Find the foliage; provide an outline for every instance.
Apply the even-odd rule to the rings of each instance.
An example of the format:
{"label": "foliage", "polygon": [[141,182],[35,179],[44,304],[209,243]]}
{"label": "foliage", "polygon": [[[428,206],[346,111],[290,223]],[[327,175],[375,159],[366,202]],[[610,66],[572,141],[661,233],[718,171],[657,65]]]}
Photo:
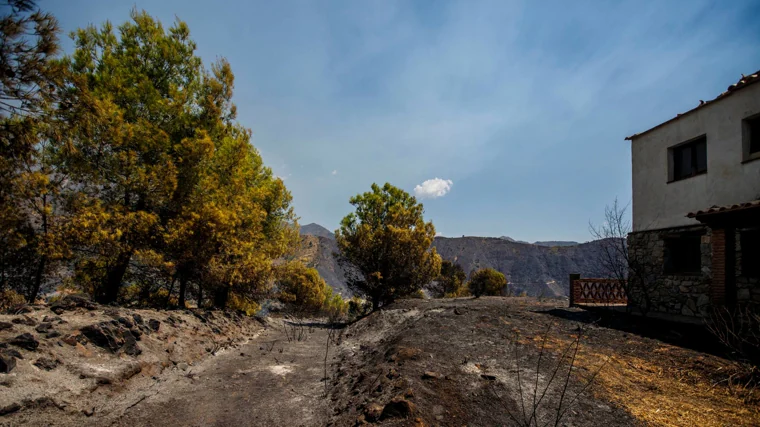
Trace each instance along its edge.
{"label": "foliage", "polygon": [[441,265],[440,276],[427,287],[434,297],[439,298],[443,297],[450,298],[459,296],[462,291],[463,285],[466,279],[466,274],[461,266],[450,261],[444,260]]}
{"label": "foliage", "polygon": [[491,268],[485,268],[477,271],[472,274],[467,286],[470,294],[477,298],[484,295],[496,296],[501,295],[502,291],[507,285],[507,279],[503,274]]}
{"label": "foliage", "polygon": [[424,222],[422,204],[402,190],[387,183],[382,187],[373,184],[370,191],[350,198],[350,202],[356,210],[343,218],[340,229],[336,231],[336,240],[340,251],[339,260],[342,264],[351,265],[347,270],[349,287],[367,297],[372,303],[373,309],[415,292],[438,276],[441,266],[441,258],[431,246],[435,233],[432,222]]}
{"label": "foliage", "polygon": [[250,142],[251,132],[234,123],[236,110],[231,101],[234,78],[229,64],[221,58],[207,71],[197,55],[187,25],[179,20],[168,30],[146,13],[132,11],[132,20],[115,29],[109,24],[77,30],[73,35],[77,51],[61,61],[66,71],[61,103],[55,117],[63,130],[55,151],[58,169],[69,177],[69,183],[62,195],[67,219],[65,238],[74,248],[76,273],[81,286],[103,302],[116,301],[121,285],[130,279],[136,268],[151,270],[152,280],[162,282],[171,295],[179,282],[178,305],[185,306],[186,292],[191,285],[197,286],[199,301],[205,288],[213,293],[215,305],[224,308],[234,295],[235,304],[248,308],[249,301],[265,293],[272,273],[271,261],[287,253],[298,238],[289,194],[281,180],[274,177]]}
{"label": "foliage", "polygon": [[54,65],[49,60],[59,51],[58,36],[59,30],[57,21],[51,14],[42,12],[36,8],[36,0],[4,0],[0,20],[0,117],[10,114],[22,115],[36,112],[44,100],[52,95],[52,89],[49,84]]}
{"label": "foliage", "polygon": [[292,311],[296,311],[300,313],[315,313],[322,312],[330,316],[335,317],[345,314],[348,309],[348,303],[344,301],[340,294],[334,292],[320,276],[316,269],[307,267],[299,261],[292,261],[278,267],[276,274],[276,283],[279,290],[277,295],[279,300],[289,305]]}
{"label": "foliage", "polygon": [[36,2],[29,0],[10,0],[4,2],[0,19],[0,129],[0,242],[0,289],[11,286],[26,297],[30,302],[36,299],[42,284],[57,260],[65,253],[65,245],[55,245],[52,238],[54,229],[58,225],[52,203],[56,187],[60,184],[59,177],[50,175],[47,141],[52,133],[49,121],[49,112],[55,99],[55,83],[59,81],[60,69],[52,59],[58,51],[58,24],[54,17],[36,9]]}
{"label": "foliage", "polygon": [[4,312],[12,309],[19,306],[23,305],[26,301],[24,296],[10,289],[0,290],[0,312]]}

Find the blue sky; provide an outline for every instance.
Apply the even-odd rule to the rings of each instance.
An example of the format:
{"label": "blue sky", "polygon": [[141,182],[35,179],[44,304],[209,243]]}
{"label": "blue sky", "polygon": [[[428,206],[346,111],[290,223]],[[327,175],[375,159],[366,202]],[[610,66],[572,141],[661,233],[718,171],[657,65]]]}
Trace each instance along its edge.
{"label": "blue sky", "polygon": [[[477,1],[157,1],[90,1],[41,1],[41,7],[56,14],[64,31],[109,20],[116,25],[128,19],[130,8],[144,9],[168,26],[176,17],[186,21],[207,65],[217,57],[227,57],[236,76],[235,99],[240,123],[253,130],[253,142],[275,173],[286,181],[302,224],[317,222],[332,230],[351,209],[348,197],[367,190],[372,182],[390,183],[423,196],[426,215],[443,235],[509,236],[522,240],[589,240],[588,221],[600,221],[605,205],[616,199],[631,201],[630,146],[624,137],[655,125],[718,95],[743,74],[760,70],[760,1]],[[72,43],[66,39],[64,53],[71,53]]]}

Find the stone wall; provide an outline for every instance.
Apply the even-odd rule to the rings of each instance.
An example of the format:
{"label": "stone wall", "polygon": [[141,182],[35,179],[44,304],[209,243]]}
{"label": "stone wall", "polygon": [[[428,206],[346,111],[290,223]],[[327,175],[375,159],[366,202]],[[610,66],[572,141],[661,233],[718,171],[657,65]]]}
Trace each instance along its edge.
{"label": "stone wall", "polygon": [[[711,278],[711,259],[710,230],[702,225],[632,233],[628,237],[629,251],[632,261],[639,265],[639,270],[646,273],[632,274],[630,278],[630,304],[644,311],[690,316],[707,315],[709,306],[709,290]],[[667,275],[663,273],[664,257],[664,239],[682,232],[694,232],[697,231],[703,233],[701,240],[701,273],[696,275]],[[647,308],[647,302],[644,296],[645,290],[649,295],[651,306]]]}
{"label": "stone wall", "polygon": [[[652,273],[649,280],[638,280],[631,276],[629,305],[640,306],[645,304],[639,282],[647,282],[652,304],[648,311],[688,316],[707,316],[711,307],[710,294],[710,287],[712,280],[712,234],[709,228],[702,226],[695,226],[631,233],[628,237],[628,244],[631,258],[650,266]],[[663,273],[662,267],[664,263],[664,239],[682,232],[694,232],[696,231],[703,233],[701,239],[701,272],[697,275],[667,275]],[[740,235],[736,231],[736,301],[741,305],[760,305],[760,278],[743,276],[741,269],[742,259]]]}

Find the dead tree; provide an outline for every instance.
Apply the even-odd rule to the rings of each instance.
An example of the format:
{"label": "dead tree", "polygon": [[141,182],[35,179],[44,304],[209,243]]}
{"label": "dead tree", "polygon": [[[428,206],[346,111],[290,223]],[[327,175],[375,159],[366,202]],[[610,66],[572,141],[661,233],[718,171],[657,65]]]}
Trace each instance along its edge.
{"label": "dead tree", "polygon": [[632,230],[630,221],[626,219],[628,206],[621,206],[616,198],[612,205],[605,207],[604,221],[599,227],[590,222],[589,230],[594,239],[599,241],[600,247],[598,254],[598,261],[602,274],[609,278],[618,280],[625,291],[629,309],[634,306],[640,310],[642,315],[646,315],[653,307],[653,296],[661,285],[660,277],[663,267],[656,261],[656,257],[646,251],[630,247],[628,237]]}

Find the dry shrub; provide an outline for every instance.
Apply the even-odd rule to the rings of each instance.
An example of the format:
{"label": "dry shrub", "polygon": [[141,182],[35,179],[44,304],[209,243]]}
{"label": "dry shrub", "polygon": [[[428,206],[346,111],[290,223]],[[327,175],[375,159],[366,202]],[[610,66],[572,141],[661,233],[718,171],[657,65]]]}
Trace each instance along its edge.
{"label": "dry shrub", "polygon": [[26,303],[24,296],[14,291],[15,290],[7,289],[0,291],[0,312],[10,312]]}

